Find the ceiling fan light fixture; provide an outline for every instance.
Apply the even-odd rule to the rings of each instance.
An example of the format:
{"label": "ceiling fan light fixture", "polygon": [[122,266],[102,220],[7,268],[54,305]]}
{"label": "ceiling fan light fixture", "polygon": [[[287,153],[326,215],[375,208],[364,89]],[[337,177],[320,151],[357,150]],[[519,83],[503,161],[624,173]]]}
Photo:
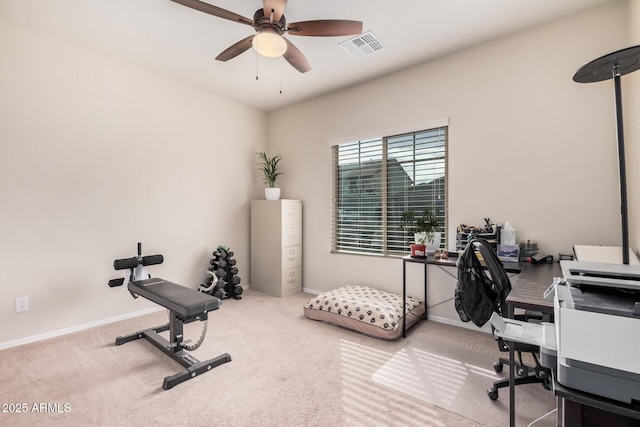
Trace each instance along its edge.
{"label": "ceiling fan light fixture", "polygon": [[287,49],[286,41],[278,33],[271,29],[266,29],[260,32],[252,39],[252,46],[257,53],[265,57],[274,58],[283,56]]}

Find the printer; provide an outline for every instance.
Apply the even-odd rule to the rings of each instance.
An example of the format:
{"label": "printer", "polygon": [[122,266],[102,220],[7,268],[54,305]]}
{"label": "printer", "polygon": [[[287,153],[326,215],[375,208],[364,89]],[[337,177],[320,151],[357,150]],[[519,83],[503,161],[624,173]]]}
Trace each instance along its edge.
{"label": "printer", "polygon": [[560,261],[564,278],[555,280],[547,293],[554,298],[555,327],[542,328],[541,350],[546,357],[548,367],[556,370],[557,382],[567,387],[630,404],[640,402],[640,266],[590,262]]}

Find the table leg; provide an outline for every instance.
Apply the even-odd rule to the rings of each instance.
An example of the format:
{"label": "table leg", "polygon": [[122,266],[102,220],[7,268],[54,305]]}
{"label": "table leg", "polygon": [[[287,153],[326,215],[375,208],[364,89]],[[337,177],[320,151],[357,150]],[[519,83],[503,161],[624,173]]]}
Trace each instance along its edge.
{"label": "table leg", "polygon": [[403,338],[406,337],[406,263],[407,262],[403,261],[403,280],[402,297],[403,311],[402,330],[402,334]]}
{"label": "table leg", "polygon": [[427,279],[428,269],[428,265],[425,261],[424,266],[424,301],[425,309],[424,320],[428,320],[428,316],[427,291]]}
{"label": "table leg", "polygon": [[564,427],[563,414],[563,407],[564,401],[559,395],[556,399],[557,410],[556,417],[556,426],[559,427]]}
{"label": "table leg", "polygon": [[509,367],[510,365],[509,374],[509,390],[510,408],[509,406],[510,427],[515,427],[515,377],[514,356],[513,343],[509,341]]}
{"label": "table leg", "polygon": [[[510,427],[515,427],[515,366],[513,343],[509,341],[509,397],[510,401],[509,408],[509,413]],[[508,305],[508,317],[512,319],[514,318],[514,309],[512,305]]]}

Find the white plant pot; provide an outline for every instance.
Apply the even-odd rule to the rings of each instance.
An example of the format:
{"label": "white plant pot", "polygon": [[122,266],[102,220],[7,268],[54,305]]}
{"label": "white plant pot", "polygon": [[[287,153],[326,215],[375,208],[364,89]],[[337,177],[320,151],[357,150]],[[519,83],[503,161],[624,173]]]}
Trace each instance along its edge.
{"label": "white plant pot", "polygon": [[268,200],[278,200],[280,197],[281,189],[276,187],[269,187],[265,188],[265,199]]}
{"label": "white plant pot", "polygon": [[439,232],[434,232],[433,235],[433,242],[426,242],[427,252],[435,252],[435,250],[440,248],[441,240],[441,233]]}

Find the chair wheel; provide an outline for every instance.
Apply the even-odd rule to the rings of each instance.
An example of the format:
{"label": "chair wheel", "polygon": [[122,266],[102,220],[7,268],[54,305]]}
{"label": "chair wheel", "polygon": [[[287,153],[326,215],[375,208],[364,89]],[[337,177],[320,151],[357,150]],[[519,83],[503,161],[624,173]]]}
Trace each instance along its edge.
{"label": "chair wheel", "polygon": [[498,399],[498,390],[493,388],[487,390],[487,395],[488,395],[490,399],[494,401]]}
{"label": "chair wheel", "polygon": [[502,372],[503,368],[503,363],[501,362],[495,362],[493,365],[494,370],[499,373],[500,372]]}
{"label": "chair wheel", "polygon": [[527,367],[522,365],[518,365],[516,368],[516,373],[518,377],[523,377],[528,375],[528,369]]}

